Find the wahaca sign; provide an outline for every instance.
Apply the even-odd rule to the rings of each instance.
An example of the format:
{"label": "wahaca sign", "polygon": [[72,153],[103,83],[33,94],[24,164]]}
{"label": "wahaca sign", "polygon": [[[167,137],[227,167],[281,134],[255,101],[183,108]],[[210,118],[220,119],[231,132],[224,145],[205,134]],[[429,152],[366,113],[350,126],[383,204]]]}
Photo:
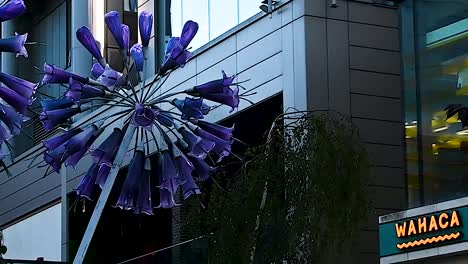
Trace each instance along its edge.
{"label": "wahaca sign", "polygon": [[[438,215],[426,216],[420,217],[416,219],[412,219],[401,223],[395,223],[395,232],[398,238],[409,237],[428,233],[429,237],[425,239],[421,239],[398,244],[395,246],[399,249],[403,249],[422,246],[429,244],[441,242],[448,240],[453,240],[461,237],[461,232],[457,232],[451,233],[449,229],[460,227],[461,223],[459,213],[455,210],[450,213],[451,214],[443,212]],[[443,235],[433,236],[430,233],[443,230],[447,230],[447,233]]]}
{"label": "wahaca sign", "polygon": [[434,247],[460,242],[468,240],[464,235],[465,231],[465,227],[462,220],[468,219],[468,207],[453,209],[452,210],[434,213],[433,214],[417,216],[413,218],[403,219],[399,221],[386,223],[379,225],[380,255],[385,256]]}

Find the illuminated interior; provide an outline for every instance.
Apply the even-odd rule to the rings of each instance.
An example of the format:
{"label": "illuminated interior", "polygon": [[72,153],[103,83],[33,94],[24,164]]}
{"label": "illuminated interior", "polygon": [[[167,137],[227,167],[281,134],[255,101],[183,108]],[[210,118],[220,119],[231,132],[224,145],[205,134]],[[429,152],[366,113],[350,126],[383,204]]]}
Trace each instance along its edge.
{"label": "illuminated interior", "polygon": [[[461,104],[468,107],[468,1],[448,0],[425,1],[421,0],[408,1],[407,5],[412,8],[412,13],[408,12],[402,20],[402,27],[406,27],[404,34],[408,34],[408,30],[410,22],[414,39],[410,40],[404,38],[402,43],[405,110],[405,126],[409,206],[412,207],[439,202],[468,195],[468,190],[465,186],[468,182],[468,127],[463,127],[457,115],[447,119],[444,109],[448,104]],[[434,12],[428,10],[439,10]]]}

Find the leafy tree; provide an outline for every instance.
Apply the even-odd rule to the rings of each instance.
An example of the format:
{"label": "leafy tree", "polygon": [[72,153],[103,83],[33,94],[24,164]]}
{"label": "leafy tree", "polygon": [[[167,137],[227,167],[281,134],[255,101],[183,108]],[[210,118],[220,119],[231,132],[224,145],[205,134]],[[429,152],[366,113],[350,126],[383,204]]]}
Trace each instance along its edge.
{"label": "leafy tree", "polygon": [[367,195],[367,183],[368,163],[365,149],[361,145],[357,129],[348,118],[332,112],[296,112],[279,116],[270,129],[267,142],[262,146],[249,150],[246,156],[248,160],[237,174],[225,182],[226,192],[219,188],[214,189],[209,195],[208,209],[189,219],[200,219],[200,229],[208,236],[209,263],[284,263],[324,263],[344,249],[345,244],[359,228],[361,221],[367,218],[369,203]]}
{"label": "leafy tree", "polygon": [[6,263],[5,262],[3,258],[3,255],[6,254],[7,250],[7,248],[4,244],[3,233],[1,229],[0,232],[0,264]]}

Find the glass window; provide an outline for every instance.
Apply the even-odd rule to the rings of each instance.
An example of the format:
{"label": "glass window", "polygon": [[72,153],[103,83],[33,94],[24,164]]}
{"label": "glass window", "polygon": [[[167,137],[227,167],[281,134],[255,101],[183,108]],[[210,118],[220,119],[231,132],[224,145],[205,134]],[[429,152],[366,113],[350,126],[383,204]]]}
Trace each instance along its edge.
{"label": "glass window", "polygon": [[227,0],[219,1],[213,0],[215,1],[210,1],[210,39],[213,39],[217,37],[232,28],[238,24],[238,14],[237,10],[238,4],[236,0]]}
{"label": "glass window", "polygon": [[61,261],[61,204],[57,204],[3,230],[4,238],[4,243],[8,249],[4,257],[8,259],[14,259],[35,260],[39,257],[43,257],[47,261]]}
{"label": "glass window", "polygon": [[[447,119],[445,110],[448,105],[459,104],[468,107],[468,52],[466,48],[468,44],[468,2],[439,0],[428,1],[422,0],[404,1],[403,15],[402,48],[404,67],[403,66],[406,111],[407,165],[410,207],[422,204],[430,204],[461,197],[468,196],[468,190],[465,186],[468,182],[468,126],[464,126],[458,119],[467,116],[468,112],[462,109],[459,114]],[[413,20],[407,17],[413,15]]]}
{"label": "glass window", "polygon": [[192,50],[195,50],[251,17],[259,12],[260,1],[246,0],[171,0],[171,27],[173,36],[179,36],[184,23],[188,20],[196,21],[199,25],[199,31],[197,35],[191,43]]}
{"label": "glass window", "polygon": [[[209,19],[209,9],[208,0],[183,0],[182,3],[182,15],[183,23],[189,20],[196,21],[199,25],[199,29],[197,34],[193,40],[190,45],[194,49],[199,48],[210,40],[209,37],[210,24],[208,23]],[[172,33],[175,34],[180,35],[181,29]]]}
{"label": "glass window", "polygon": [[248,19],[253,16],[259,12],[260,1],[244,0],[238,0],[239,4],[239,23],[240,23]]}

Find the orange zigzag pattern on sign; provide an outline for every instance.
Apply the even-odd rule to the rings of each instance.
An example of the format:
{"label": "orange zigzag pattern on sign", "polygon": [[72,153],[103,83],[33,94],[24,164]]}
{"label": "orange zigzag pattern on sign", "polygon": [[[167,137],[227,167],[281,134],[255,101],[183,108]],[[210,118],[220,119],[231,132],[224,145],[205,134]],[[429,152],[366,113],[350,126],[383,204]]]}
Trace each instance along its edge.
{"label": "orange zigzag pattern on sign", "polygon": [[461,234],[462,233],[458,232],[456,233],[452,233],[449,235],[447,235],[429,238],[418,240],[411,242],[404,243],[400,244],[396,244],[399,249],[403,249],[411,247],[429,244],[446,241],[459,238]]}

